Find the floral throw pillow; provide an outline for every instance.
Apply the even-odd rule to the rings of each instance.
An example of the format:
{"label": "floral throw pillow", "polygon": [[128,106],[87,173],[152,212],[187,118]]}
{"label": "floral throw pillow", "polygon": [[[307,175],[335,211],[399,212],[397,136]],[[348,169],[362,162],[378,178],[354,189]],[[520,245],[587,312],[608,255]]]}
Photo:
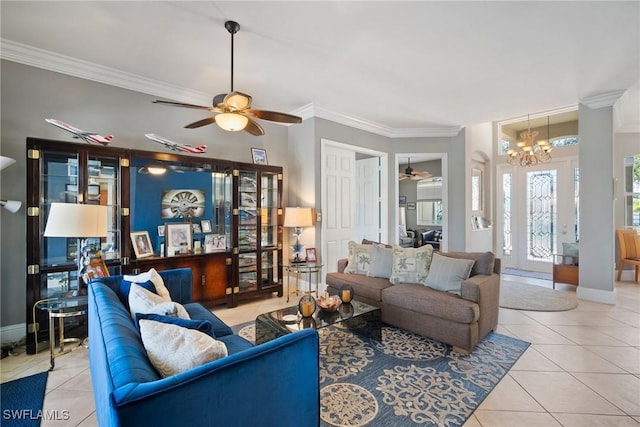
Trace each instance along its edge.
{"label": "floral throw pillow", "polygon": [[368,275],[370,268],[372,245],[368,245],[358,244],[352,241],[350,241],[348,245],[348,263],[343,273],[350,274],[355,274]]}
{"label": "floral throw pillow", "polygon": [[396,284],[404,283],[425,284],[428,275],[433,253],[433,247],[430,245],[426,245],[419,248],[402,248],[396,247],[393,251],[393,262],[391,276],[389,279],[391,283]]}

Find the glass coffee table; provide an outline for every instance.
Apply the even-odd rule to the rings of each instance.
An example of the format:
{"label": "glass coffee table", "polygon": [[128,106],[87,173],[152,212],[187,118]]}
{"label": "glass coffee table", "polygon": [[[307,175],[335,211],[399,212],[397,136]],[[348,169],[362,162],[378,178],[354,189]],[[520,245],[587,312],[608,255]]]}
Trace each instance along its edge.
{"label": "glass coffee table", "polygon": [[381,312],[380,308],[355,300],[348,304],[341,304],[335,312],[326,312],[318,309],[312,317],[304,318],[299,314],[297,305],[259,315],[256,319],[255,326],[255,338],[256,344],[261,344],[287,334],[307,328],[314,328],[318,329],[336,324],[349,329],[353,332],[381,341]]}

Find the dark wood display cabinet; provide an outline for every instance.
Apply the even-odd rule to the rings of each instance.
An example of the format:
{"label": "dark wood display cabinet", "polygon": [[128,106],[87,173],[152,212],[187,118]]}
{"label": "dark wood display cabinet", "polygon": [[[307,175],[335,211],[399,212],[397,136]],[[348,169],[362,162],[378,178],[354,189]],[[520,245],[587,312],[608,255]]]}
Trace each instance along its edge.
{"label": "dark wood display cabinet", "polygon": [[[45,311],[34,309],[34,303],[46,298],[71,298],[84,293],[86,284],[78,279],[76,258],[79,242],[76,238],[43,237],[51,202],[98,204],[108,206],[107,236],[88,239],[90,251],[93,256],[100,254],[111,274],[134,274],[154,269],[191,268],[193,273],[193,299],[209,306],[224,304],[234,306],[243,300],[273,293],[282,296],[282,168],[169,153],[160,153],[28,138],[27,143],[27,315],[27,352],[33,354],[36,341],[48,340],[48,324]],[[72,331],[73,326],[86,327],[86,317],[67,321],[64,331]]]}

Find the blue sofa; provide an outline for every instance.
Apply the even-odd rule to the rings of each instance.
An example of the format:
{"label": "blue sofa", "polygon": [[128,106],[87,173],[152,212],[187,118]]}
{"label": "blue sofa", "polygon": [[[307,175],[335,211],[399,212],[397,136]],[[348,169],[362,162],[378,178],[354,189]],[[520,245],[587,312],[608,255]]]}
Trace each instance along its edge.
{"label": "blue sofa", "polygon": [[156,371],[148,359],[138,331],[130,315],[128,305],[128,286],[123,286],[122,276],[93,279],[88,286],[89,302],[89,360],[98,422],[100,426],[248,426],[319,426],[319,347],[317,330],[306,329],[257,346],[232,333],[231,329],[202,305],[192,302],[192,274],[190,269],[177,269],[160,272],[173,300],[182,303],[193,319],[206,319],[212,322],[216,339],[224,341],[228,349],[229,356],[164,379]]}

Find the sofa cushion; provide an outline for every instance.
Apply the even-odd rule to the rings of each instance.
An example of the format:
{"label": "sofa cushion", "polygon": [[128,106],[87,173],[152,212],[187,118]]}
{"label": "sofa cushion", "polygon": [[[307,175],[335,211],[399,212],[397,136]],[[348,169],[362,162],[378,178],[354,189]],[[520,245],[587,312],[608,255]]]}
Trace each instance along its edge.
{"label": "sofa cushion", "polygon": [[151,320],[140,319],[140,332],[145,349],[152,364],[162,377],[172,376],[196,367],[208,362],[219,359],[228,355],[225,344],[199,331],[172,324],[167,324]]}
{"label": "sofa cushion", "polygon": [[391,276],[393,264],[393,252],[392,250],[381,245],[372,245],[370,267],[368,275],[373,277],[389,279]]}
{"label": "sofa cushion", "polygon": [[436,290],[451,292],[460,295],[461,285],[462,281],[468,279],[472,268],[475,262],[474,260],[464,259],[460,259],[442,256],[434,252],[428,275],[424,284]]}
{"label": "sofa cushion", "polygon": [[382,292],[382,297],[384,301],[383,310],[385,305],[391,305],[415,312],[429,314],[427,315],[465,324],[469,324],[477,321],[479,317],[479,308],[476,303],[461,298],[453,294],[432,289],[423,285],[415,284],[400,284],[386,288]]}
{"label": "sofa cushion", "polygon": [[393,249],[393,256],[392,273],[389,280],[392,284],[407,283],[424,283],[428,273],[433,253],[433,248],[430,244],[417,248],[400,248],[398,247]]}
{"label": "sofa cushion", "polygon": [[344,272],[347,274],[361,274],[365,275],[369,273],[371,252],[372,245],[366,245],[358,244],[352,241],[348,242],[348,262]]}
{"label": "sofa cushion", "polygon": [[393,246],[391,245],[375,241],[373,241],[363,238],[361,243],[364,245],[381,245],[385,247],[386,248],[392,248]]}
{"label": "sofa cushion", "polygon": [[328,285],[339,290],[343,284],[347,284],[353,287],[356,300],[363,299],[379,302],[381,301],[381,291],[388,287],[393,286],[387,279],[371,277],[362,275],[357,275],[334,272],[327,274],[325,280]]}
{"label": "sofa cushion", "polygon": [[206,334],[214,338],[216,338],[214,334],[212,322],[205,320],[199,320],[183,319],[176,317],[159,315],[151,313],[147,314],[140,313],[136,313],[135,318],[139,329],[139,323],[141,319],[151,320],[168,324],[174,324],[189,329],[197,330]]}
{"label": "sofa cushion", "polygon": [[452,258],[470,259],[475,261],[470,276],[474,276],[480,274],[485,275],[489,275],[493,273],[495,264],[495,255],[491,252],[448,252],[440,254]]}
{"label": "sofa cushion", "polygon": [[187,312],[181,304],[171,301],[168,296],[163,297],[145,289],[139,285],[132,283],[130,287],[129,298],[129,306],[132,318],[135,318],[135,313],[152,313],[171,316],[176,316],[185,319],[190,318]]}
{"label": "sofa cushion", "polygon": [[151,282],[153,285],[155,293],[163,297],[171,299],[169,291],[165,285],[163,279],[157,271],[153,267],[149,271],[135,275],[123,275],[123,281],[132,283],[141,284]]}
{"label": "sofa cushion", "polygon": [[228,355],[232,355],[255,346],[243,337],[236,335],[232,334],[216,338],[217,339],[225,344],[227,348]]}
{"label": "sofa cushion", "polygon": [[199,303],[188,303],[183,306],[191,318],[191,319],[206,320],[212,324],[214,335],[216,339],[220,339],[224,336],[233,335],[233,332],[230,327],[214,314]]}

